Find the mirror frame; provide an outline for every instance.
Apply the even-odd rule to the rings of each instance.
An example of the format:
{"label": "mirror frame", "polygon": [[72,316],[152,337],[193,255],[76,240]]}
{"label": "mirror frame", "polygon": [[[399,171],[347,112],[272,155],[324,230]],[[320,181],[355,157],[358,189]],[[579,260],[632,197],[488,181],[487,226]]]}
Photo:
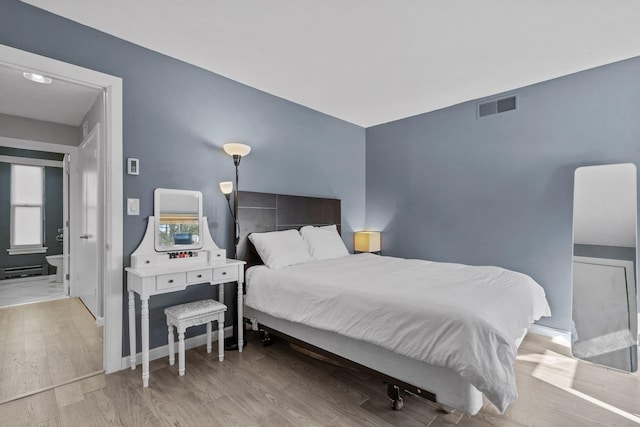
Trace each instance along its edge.
{"label": "mirror frame", "polygon": [[[154,216],[155,220],[154,241],[154,247],[157,252],[190,251],[188,250],[201,249],[203,246],[203,233],[202,224],[203,212],[202,193],[199,191],[158,188],[157,188],[154,191]],[[163,196],[173,195],[171,194],[177,194],[185,196],[196,196],[198,203],[198,226],[199,238],[197,244],[164,246],[160,245],[160,227],[161,201]]]}

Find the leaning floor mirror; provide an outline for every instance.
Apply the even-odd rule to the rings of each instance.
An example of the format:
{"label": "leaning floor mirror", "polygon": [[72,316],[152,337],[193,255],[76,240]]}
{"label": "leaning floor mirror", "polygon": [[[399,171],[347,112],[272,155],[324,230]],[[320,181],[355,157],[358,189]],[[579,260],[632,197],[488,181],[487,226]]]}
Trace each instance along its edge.
{"label": "leaning floor mirror", "polygon": [[576,168],[574,184],[573,247],[572,352],[574,357],[621,370],[635,372],[638,366],[637,341],[638,306],[637,302],[636,271],[637,178],[635,164],[614,164]]}

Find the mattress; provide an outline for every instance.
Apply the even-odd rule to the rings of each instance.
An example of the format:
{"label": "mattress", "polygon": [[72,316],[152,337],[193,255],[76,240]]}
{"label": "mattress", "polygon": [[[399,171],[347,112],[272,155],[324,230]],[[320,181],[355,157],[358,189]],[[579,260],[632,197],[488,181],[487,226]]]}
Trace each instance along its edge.
{"label": "mattress", "polygon": [[543,290],[530,276],[496,267],[480,267],[378,256],[370,254],[360,254],[328,260],[310,262],[279,269],[269,269],[261,265],[247,270],[245,305],[261,313],[377,346],[406,358],[452,370],[480,391],[502,412],[517,396],[513,366],[519,341],[532,321],[551,313]]}

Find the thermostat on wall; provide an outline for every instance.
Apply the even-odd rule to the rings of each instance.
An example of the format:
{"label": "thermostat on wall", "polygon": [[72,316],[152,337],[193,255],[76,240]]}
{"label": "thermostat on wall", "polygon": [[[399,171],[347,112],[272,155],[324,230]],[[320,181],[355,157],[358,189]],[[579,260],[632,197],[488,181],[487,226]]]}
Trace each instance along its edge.
{"label": "thermostat on wall", "polygon": [[128,158],[127,161],[127,173],[130,175],[139,175],[139,159],[133,158]]}

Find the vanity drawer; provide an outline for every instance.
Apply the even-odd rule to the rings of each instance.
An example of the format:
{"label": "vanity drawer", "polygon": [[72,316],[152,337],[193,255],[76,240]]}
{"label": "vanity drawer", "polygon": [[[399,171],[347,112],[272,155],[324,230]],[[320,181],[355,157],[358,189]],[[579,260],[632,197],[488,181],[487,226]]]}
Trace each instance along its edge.
{"label": "vanity drawer", "polygon": [[187,272],[187,283],[203,283],[212,281],[212,271],[213,270],[209,269],[202,270],[192,271]]}
{"label": "vanity drawer", "polygon": [[156,279],[156,290],[160,290],[186,286],[186,273],[172,273],[174,274],[158,275]]}
{"label": "vanity drawer", "polygon": [[233,281],[237,280],[238,276],[238,266],[229,266],[227,267],[218,267],[213,270],[213,280],[216,281],[224,280]]}

